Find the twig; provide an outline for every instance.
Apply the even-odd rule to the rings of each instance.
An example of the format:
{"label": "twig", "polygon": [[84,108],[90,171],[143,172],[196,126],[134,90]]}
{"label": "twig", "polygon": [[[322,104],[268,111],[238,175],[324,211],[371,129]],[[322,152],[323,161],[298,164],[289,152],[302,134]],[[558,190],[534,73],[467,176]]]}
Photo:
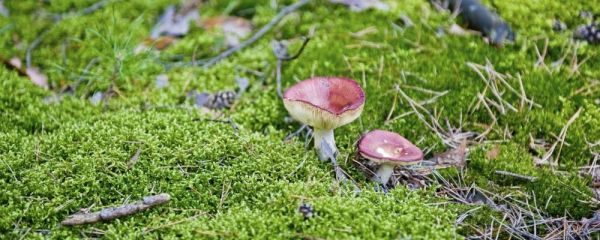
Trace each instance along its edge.
{"label": "twig", "polygon": [[142,201],[139,201],[131,204],[127,204],[117,207],[106,208],[96,212],[90,213],[77,213],[69,216],[61,222],[62,225],[69,226],[79,225],[113,220],[117,218],[128,216],[145,210],[152,207],[162,204],[167,203],[170,199],[170,195],[165,193],[157,195],[144,197]]}
{"label": "twig", "polygon": [[210,67],[240,50],[252,44],[258,40],[271,30],[275,25],[281,21],[284,17],[310,2],[312,0],[301,0],[297,2],[284,8],[268,23],[248,39],[240,44],[227,50],[203,63],[202,66],[206,68]]}
{"label": "twig", "polygon": [[294,137],[297,136],[305,130],[308,126],[309,125],[303,124],[299,129],[292,133],[288,135],[284,138],[284,141],[288,141]]}
{"label": "twig", "polygon": [[43,38],[48,32],[48,30],[45,30],[29,45],[26,51],[26,67],[27,69],[31,68],[31,59],[32,51],[39,46],[39,45],[43,39]]}
{"label": "twig", "polygon": [[283,99],[282,89],[281,91],[282,86],[281,81],[282,70],[282,65],[284,61],[290,61],[298,58],[303,51],[307,44],[310,40],[310,37],[303,37],[304,40],[300,48],[296,54],[290,57],[288,53],[287,45],[279,41],[273,41],[272,45],[274,54],[277,58],[276,69],[276,82],[277,88],[276,90],[279,97]]}
{"label": "twig", "polygon": [[532,182],[536,180],[537,178],[535,177],[523,175],[506,171],[498,170],[495,171],[496,174],[508,176],[523,179]]}

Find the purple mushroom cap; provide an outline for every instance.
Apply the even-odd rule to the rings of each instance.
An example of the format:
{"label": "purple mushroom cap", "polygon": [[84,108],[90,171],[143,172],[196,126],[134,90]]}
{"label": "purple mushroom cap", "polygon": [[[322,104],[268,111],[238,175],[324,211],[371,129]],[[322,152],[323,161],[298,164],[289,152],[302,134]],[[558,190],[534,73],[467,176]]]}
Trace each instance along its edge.
{"label": "purple mushroom cap", "polygon": [[375,162],[382,163],[387,163],[395,165],[408,165],[417,163],[423,159],[423,152],[416,146],[408,140],[396,133],[382,130],[375,130],[368,133],[361,138],[358,145],[359,153],[364,157]]}
{"label": "purple mushroom cap", "polygon": [[357,118],[362,111],[365,101],[365,93],[356,81],[347,78],[333,77],[316,77],[300,82],[286,90],[283,97],[285,107],[296,120],[320,129],[333,129],[351,122]]}

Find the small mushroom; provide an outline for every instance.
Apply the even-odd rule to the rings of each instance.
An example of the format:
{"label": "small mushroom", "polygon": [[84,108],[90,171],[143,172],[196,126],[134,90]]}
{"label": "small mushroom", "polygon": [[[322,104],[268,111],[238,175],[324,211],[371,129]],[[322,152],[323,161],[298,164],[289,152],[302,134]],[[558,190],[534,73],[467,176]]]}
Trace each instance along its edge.
{"label": "small mushroom", "polygon": [[415,164],[420,162],[423,158],[423,153],[418,147],[403,137],[396,133],[382,130],[374,130],[364,135],[359,141],[358,146],[358,150],[361,156],[376,163],[381,165],[372,179],[386,185],[396,166],[402,166]]}
{"label": "small mushroom", "polygon": [[319,159],[323,160],[327,160],[329,155],[326,150],[321,148],[323,143],[328,144],[331,149],[334,156],[338,152],[335,143],[333,130],[338,127],[348,124],[358,118],[362,112],[365,100],[365,95],[362,89],[356,81],[350,79],[337,77],[315,77],[300,82],[286,90],[283,96],[284,106],[293,118],[300,122],[313,127],[314,131],[314,143],[319,155]]}

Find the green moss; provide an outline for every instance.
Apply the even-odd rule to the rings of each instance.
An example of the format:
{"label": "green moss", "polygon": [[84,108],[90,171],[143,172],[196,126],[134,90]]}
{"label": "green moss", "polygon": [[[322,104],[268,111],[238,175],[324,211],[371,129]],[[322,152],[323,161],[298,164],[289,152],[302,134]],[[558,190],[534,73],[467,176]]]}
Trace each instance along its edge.
{"label": "green moss", "polygon": [[[502,114],[494,110],[498,121],[487,140],[504,140],[498,159],[485,158],[489,143],[472,148],[464,181],[501,193],[524,192],[523,199],[535,199],[540,209],[558,217],[568,214],[575,218],[589,216],[597,206],[586,204],[591,197],[588,178],[579,176],[578,168],[589,163],[592,157],[588,142],[598,141],[600,135],[598,91],[580,91],[600,77],[598,47],[580,43],[575,56],[587,60],[576,73],[571,71],[573,48],[569,33],[551,33],[549,23],[557,16],[572,26],[584,22],[576,16],[579,10],[599,11],[591,2],[561,3],[551,0],[495,2],[498,11],[517,30],[518,42],[500,49],[487,46],[478,36],[436,36],[436,29],[455,22],[447,13],[438,13],[425,1],[390,2],[390,11],[351,12],[344,6],[317,1],[290,15],[260,41],[210,68],[186,67],[167,69],[163,63],[180,55],[186,60],[208,58],[223,50],[222,35],[195,28],[184,38],[163,52],[134,53],[135,47],[147,37],[158,16],[171,1],[116,1],[87,16],[68,16],[56,24],[39,11],[54,14],[85,8],[96,1],[4,1],[12,14],[0,21],[0,57],[25,57],[27,47],[44,31],[42,42],[32,53],[32,61],[49,76],[51,91],[41,90],[9,70],[0,67],[0,216],[0,234],[12,239],[25,234],[49,234],[53,238],[86,236],[95,228],[102,230],[107,237],[152,238],[198,237],[205,238],[384,238],[455,238],[454,217],[473,207],[452,205],[442,209],[432,191],[410,192],[401,187],[386,195],[374,192],[349,160],[359,134],[377,128],[396,131],[433,152],[445,151],[442,141],[414,114],[386,123],[393,104],[392,117],[411,111],[409,105],[393,90],[396,84],[449,92],[425,108],[456,127],[462,121],[465,131],[481,131],[493,121],[486,110],[472,108],[478,93],[484,91],[485,83],[465,63],[492,64],[498,72],[522,76],[525,91],[540,107]],[[315,75],[342,75],[356,79],[366,91],[367,103],[360,120],[335,130],[342,165],[363,188],[363,194],[353,197],[351,190],[334,188],[329,164],[317,162],[313,152],[303,150],[303,139],[281,140],[300,125],[286,122],[287,114],[274,90],[274,59],[269,40],[295,38],[306,35],[313,27],[317,31],[300,58],[283,64],[283,88]],[[157,192],[168,192],[174,197],[170,205],[114,222],[73,228],[60,227],[59,221],[80,208],[110,206]],[[233,109],[223,112],[240,126],[237,134],[228,124],[198,120],[209,118],[184,100],[189,90],[216,91],[235,88],[235,77],[249,77],[252,86]],[[224,13],[246,17],[257,27],[264,25],[277,13],[269,1],[208,1],[201,9],[203,19]],[[556,170],[535,167],[528,148],[530,136],[552,142],[572,115],[581,108],[581,115],[569,129]],[[546,65],[568,55],[562,67],[550,72],[533,66],[538,59],[534,46],[541,48],[549,37]],[[119,92],[104,105],[94,106],[87,99],[97,91],[106,91],[112,84]],[[58,104],[43,100],[80,79],[84,79],[73,96],[65,95]],[[498,169],[538,177],[537,181],[530,183],[493,174]],[[303,198],[314,206],[317,216],[304,222],[297,209]],[[408,15],[416,25],[402,30],[392,26],[402,14]],[[169,88],[159,89],[154,86],[155,76],[164,73],[169,76]],[[432,95],[404,87],[406,93],[417,100],[428,100]],[[143,150],[139,162],[130,170],[126,163],[139,147]],[[521,98],[507,91],[502,98],[517,107]],[[472,223],[489,222],[488,209],[474,217]],[[83,69],[94,59],[98,61],[84,76]],[[353,34],[369,28],[374,30],[362,36]],[[262,74],[252,74],[242,69],[252,69]],[[277,1],[280,7],[293,1]],[[508,80],[518,90],[518,81]]]}

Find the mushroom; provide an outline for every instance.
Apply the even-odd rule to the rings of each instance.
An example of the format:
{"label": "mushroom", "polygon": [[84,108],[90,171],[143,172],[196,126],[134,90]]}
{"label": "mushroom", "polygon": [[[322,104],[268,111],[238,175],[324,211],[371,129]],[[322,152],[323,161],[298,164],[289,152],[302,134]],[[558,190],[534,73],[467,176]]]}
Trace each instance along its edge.
{"label": "mushroom", "polygon": [[358,150],[361,156],[376,163],[380,164],[379,168],[372,179],[379,182],[384,185],[386,185],[396,166],[402,166],[415,164],[420,162],[423,158],[423,152],[416,146],[408,140],[396,133],[382,130],[374,130],[364,135],[359,141],[358,146]]}
{"label": "mushroom", "polygon": [[[356,81],[347,78],[335,77],[314,77],[300,82],[286,90],[283,96],[284,106],[293,118],[300,122],[313,127],[314,131],[314,145],[319,154],[319,159],[323,160],[327,160],[331,154],[336,155],[337,151],[334,138],[334,129],[347,124],[359,117],[362,112],[365,100],[365,95],[362,89]],[[323,143],[329,145],[331,153],[321,147]]]}

